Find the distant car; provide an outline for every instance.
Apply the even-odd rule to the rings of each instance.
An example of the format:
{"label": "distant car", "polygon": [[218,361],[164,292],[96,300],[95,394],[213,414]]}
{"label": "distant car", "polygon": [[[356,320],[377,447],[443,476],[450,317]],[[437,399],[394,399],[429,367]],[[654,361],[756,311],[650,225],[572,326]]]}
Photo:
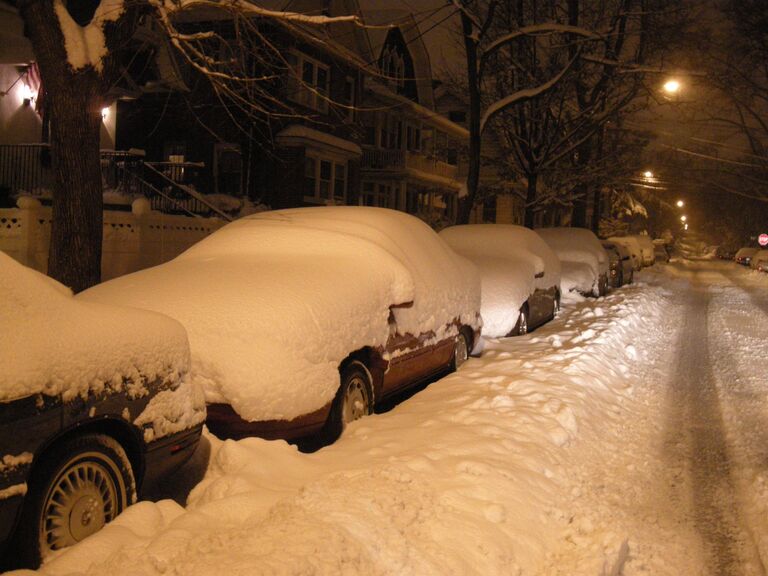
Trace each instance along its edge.
{"label": "distant car", "polygon": [[655,258],[657,262],[667,263],[671,261],[671,257],[668,245],[664,243],[654,243],[654,250]]}
{"label": "distant car", "polygon": [[617,288],[633,282],[634,268],[629,249],[623,244],[614,242],[605,241],[601,242],[609,257],[609,283],[612,287]]}
{"label": "distant car", "polygon": [[642,264],[645,267],[652,266],[655,262],[655,251],[652,239],[647,234],[639,234],[633,236],[637,241],[640,247],[641,252]]}
{"label": "distant car", "polygon": [[188,331],[192,352],[192,374],[203,384],[208,404],[207,426],[215,435],[227,438],[260,437],[294,439],[317,435],[328,443],[338,437],[348,423],[372,412],[375,402],[433,376],[462,365],[480,336],[480,280],[475,266],[455,253],[426,223],[403,212],[379,208],[342,206],[292,209],[258,213],[230,223],[168,263],[109,281],[79,295],[88,301],[111,302],[160,311],[178,320]]}
{"label": "distant car", "polygon": [[738,250],[735,255],[734,259],[737,263],[745,266],[749,266],[752,258],[759,250],[758,248],[748,247],[743,247]]}
{"label": "distant car", "polygon": [[629,252],[633,266],[634,271],[640,271],[643,267],[643,261],[642,250],[639,242],[635,236],[623,236],[621,237],[610,237],[606,240],[612,242],[625,246]]}
{"label": "distant car", "polygon": [[520,226],[499,224],[451,226],[440,232],[440,236],[457,252],[472,261],[479,268],[481,280],[481,315],[483,319],[483,334],[492,337],[500,337],[525,334],[555,317],[560,305],[560,262],[555,254],[536,232]]}
{"label": "distant car", "polygon": [[717,248],[715,253],[717,258],[721,259],[730,260],[734,260],[736,251],[729,247],[721,245]]}
{"label": "distant car", "polygon": [[133,503],[141,492],[188,459],[198,444],[205,415],[204,394],[188,380],[189,348],[183,326],[159,314],[76,301],[67,288],[45,276],[21,265],[0,251],[0,395],[0,554],[5,551],[2,567],[37,566],[49,553],[74,544],[95,532]]}
{"label": "distant car", "polygon": [[759,250],[751,259],[750,263],[750,267],[755,270],[762,272],[768,272],[768,250]]}
{"label": "distant car", "polygon": [[605,295],[608,284],[609,265],[608,256],[600,241],[590,230],[582,228],[545,228],[536,230],[558,257],[561,262],[561,286],[563,291],[576,291],[584,295],[599,296]]}

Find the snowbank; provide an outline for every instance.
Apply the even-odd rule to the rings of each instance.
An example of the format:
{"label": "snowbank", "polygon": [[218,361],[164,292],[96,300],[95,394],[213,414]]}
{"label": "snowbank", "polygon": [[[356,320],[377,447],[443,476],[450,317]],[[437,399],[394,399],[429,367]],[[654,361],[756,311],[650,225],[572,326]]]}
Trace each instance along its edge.
{"label": "snowbank", "polygon": [[320,409],[333,399],[339,385],[338,365],[352,352],[364,346],[384,346],[389,336],[389,306],[411,302],[414,306],[395,310],[399,332],[418,334],[434,330],[438,338],[455,333],[454,319],[460,317],[465,324],[476,326],[479,307],[479,281],[472,265],[453,253],[424,223],[404,213],[383,209],[348,207],[323,207],[260,213],[232,222],[169,263],[110,281],[80,295],[84,300],[119,303],[160,311],[178,320],[187,328],[192,351],[192,379],[203,385],[208,402],[228,402],[245,420],[291,419]]}
{"label": "snowbank", "polygon": [[141,395],[146,392],[143,382],[157,379],[176,384],[189,367],[189,350],[185,331],[179,323],[159,314],[89,303],[72,298],[71,292],[61,284],[18,263],[0,251],[0,358],[0,403],[38,393],[54,396],[61,394],[64,400],[106,389],[122,390],[125,386],[129,394]]}
{"label": "snowbank", "polygon": [[[563,265],[563,276],[561,282],[563,286],[568,285],[571,290],[576,290],[583,293],[597,293],[599,278],[602,274],[607,278],[609,270],[609,261],[608,256],[600,241],[590,230],[579,228],[548,228],[535,230],[557,255]],[[566,263],[572,264],[566,268]],[[584,274],[588,269],[589,275]]]}
{"label": "snowbank", "polygon": [[[667,309],[662,291],[633,286],[598,301],[586,301],[564,312],[534,336],[489,342],[483,358],[469,360],[462,370],[435,383],[393,411],[354,422],[339,442],[312,455],[300,454],[289,444],[254,439],[222,442],[208,435],[212,448],[207,475],[191,495],[187,511],[169,501],[134,505],[97,535],[57,556],[40,572],[50,576],[74,575],[245,574],[599,574],[621,565],[626,534],[620,525],[600,526],[594,503],[604,499],[601,485],[582,483],[580,467],[587,457],[605,464],[608,454],[594,454],[594,441],[621,427],[632,408],[632,386],[645,358],[641,350],[643,336],[658,338],[654,328]],[[619,444],[626,438],[612,437]]]}
{"label": "snowbank", "polygon": [[512,331],[518,319],[520,309],[537,288],[546,289],[556,286],[560,290],[560,263],[556,255],[536,233],[524,227],[509,225],[494,224],[454,226],[445,229],[439,234],[455,251],[471,260],[480,269],[481,285],[481,315],[483,319],[483,335],[490,337],[504,337]]}

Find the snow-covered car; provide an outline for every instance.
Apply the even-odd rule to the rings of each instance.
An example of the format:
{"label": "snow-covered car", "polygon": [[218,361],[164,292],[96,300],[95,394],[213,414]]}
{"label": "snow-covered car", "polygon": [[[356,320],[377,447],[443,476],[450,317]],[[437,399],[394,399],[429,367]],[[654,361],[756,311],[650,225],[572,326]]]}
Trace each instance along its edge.
{"label": "snow-covered car", "polygon": [[625,246],[629,252],[632,262],[634,271],[640,271],[643,266],[642,251],[639,242],[635,236],[623,236],[621,237],[610,237],[606,239],[608,241]]}
{"label": "snow-covered car", "polygon": [[552,250],[534,231],[520,226],[498,224],[451,226],[440,232],[440,236],[457,252],[472,261],[479,268],[481,281],[481,314],[483,321],[483,335],[493,337],[524,334],[552,319],[560,306],[560,262]]}
{"label": "snow-covered car", "polygon": [[106,282],[79,295],[83,300],[119,303],[163,312],[186,327],[192,351],[192,378],[203,385],[208,403],[208,426],[215,435],[231,438],[254,437],[296,439],[319,433],[327,442],[337,438],[347,423],[371,412],[376,401],[462,363],[478,341],[480,326],[480,282],[476,268],[449,248],[430,227],[417,218],[395,210],[350,206],[289,209],[256,214],[230,223],[168,263]]}
{"label": "snow-covered car", "polygon": [[639,234],[632,237],[636,239],[636,240],[640,248],[641,253],[642,265],[646,267],[651,266],[655,263],[655,256],[653,240],[647,235],[643,234]]}
{"label": "snow-covered car", "polygon": [[561,285],[563,292],[575,291],[584,295],[601,296],[606,293],[609,273],[609,265],[608,256],[599,239],[589,229],[561,227],[537,229],[536,231],[556,254],[561,261]]}
{"label": "snow-covered car", "polygon": [[758,248],[748,247],[741,247],[736,253],[734,257],[735,262],[745,266],[749,266],[751,262],[752,258],[759,250]]}
{"label": "snow-covered car", "polygon": [[624,244],[606,241],[602,241],[602,245],[609,257],[609,283],[614,289],[633,282],[634,268],[629,250]]}
{"label": "snow-covered car", "polygon": [[752,257],[750,261],[750,267],[755,270],[762,272],[768,272],[768,250],[758,250]]}
{"label": "snow-covered car", "polygon": [[189,348],[186,334],[180,323],[155,313],[77,301],[67,288],[45,276],[21,265],[0,251],[0,486],[0,567],[36,566],[49,553],[77,542],[94,533],[136,500],[137,495],[188,459],[198,444],[205,415],[204,393],[188,380]]}

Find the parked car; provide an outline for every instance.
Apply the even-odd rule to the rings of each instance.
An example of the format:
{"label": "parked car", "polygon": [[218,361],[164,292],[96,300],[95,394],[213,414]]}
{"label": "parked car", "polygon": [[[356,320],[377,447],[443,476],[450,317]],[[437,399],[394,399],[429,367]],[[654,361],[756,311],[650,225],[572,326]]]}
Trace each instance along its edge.
{"label": "parked car", "polygon": [[642,264],[645,267],[652,266],[655,262],[655,251],[653,241],[647,234],[639,234],[633,236],[637,241],[640,247],[641,252]]}
{"label": "parked car", "polygon": [[735,250],[729,246],[721,245],[717,247],[717,248],[715,253],[718,259],[733,260],[735,259],[736,250]]}
{"label": "parked car", "polygon": [[749,266],[752,258],[759,250],[758,248],[748,247],[742,247],[735,253],[734,259],[737,263],[745,266]]}
{"label": "parked car", "polygon": [[0,382],[0,553],[3,567],[37,566],[47,554],[80,541],[101,528],[136,500],[138,495],[189,458],[198,443],[206,413],[202,390],[194,386],[188,377],[189,349],[185,331],[179,323],[156,313],[76,301],[67,288],[45,276],[21,265],[0,251]]}
{"label": "parked car", "polygon": [[625,246],[629,252],[631,259],[634,271],[639,271],[642,269],[643,265],[642,251],[639,242],[635,236],[623,236],[621,237],[610,237],[606,240],[612,242]]}
{"label": "parked car", "polygon": [[669,247],[666,243],[662,242],[658,242],[654,241],[654,248],[655,260],[658,262],[668,263],[671,259],[671,255]]}
{"label": "parked car", "polygon": [[561,286],[563,291],[576,291],[585,295],[602,296],[606,293],[609,270],[608,256],[600,241],[590,230],[582,228],[547,228],[536,230],[558,257],[561,262]]}
{"label": "parked car", "polygon": [[555,317],[560,305],[560,262],[555,254],[537,233],[521,226],[497,224],[454,226],[445,229],[439,234],[455,251],[472,261],[479,268],[481,281],[481,315],[483,319],[483,334],[492,337],[500,337],[525,334]]}
{"label": "parked car", "polygon": [[80,295],[87,301],[112,302],[159,311],[176,319],[187,328],[192,350],[192,374],[203,384],[208,404],[208,428],[217,436],[233,438],[252,437],[295,439],[317,434],[329,442],[340,435],[346,424],[371,412],[375,402],[435,375],[459,366],[478,341],[480,330],[480,280],[475,266],[455,253],[426,223],[402,212],[388,209],[346,206],[291,209],[261,213],[233,221],[168,263],[109,281]]}
{"label": "parked car", "polygon": [[633,282],[634,268],[630,252],[626,245],[614,242],[603,241],[602,244],[609,258],[609,283],[612,287],[617,288]]}
{"label": "parked car", "polygon": [[763,272],[768,272],[768,250],[758,250],[750,260],[750,267],[755,270]]}

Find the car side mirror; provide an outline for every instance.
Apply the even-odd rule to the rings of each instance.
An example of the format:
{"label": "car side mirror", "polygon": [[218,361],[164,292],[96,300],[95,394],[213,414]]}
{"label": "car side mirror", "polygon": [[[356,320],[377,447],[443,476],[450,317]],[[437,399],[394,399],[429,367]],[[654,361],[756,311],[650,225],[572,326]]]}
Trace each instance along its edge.
{"label": "car side mirror", "polygon": [[542,272],[536,273],[534,277],[537,279],[543,278],[545,274],[543,271]]}
{"label": "car side mirror", "polygon": [[413,301],[409,301],[407,302],[390,305],[389,308],[390,310],[404,308],[411,308],[413,305]]}

